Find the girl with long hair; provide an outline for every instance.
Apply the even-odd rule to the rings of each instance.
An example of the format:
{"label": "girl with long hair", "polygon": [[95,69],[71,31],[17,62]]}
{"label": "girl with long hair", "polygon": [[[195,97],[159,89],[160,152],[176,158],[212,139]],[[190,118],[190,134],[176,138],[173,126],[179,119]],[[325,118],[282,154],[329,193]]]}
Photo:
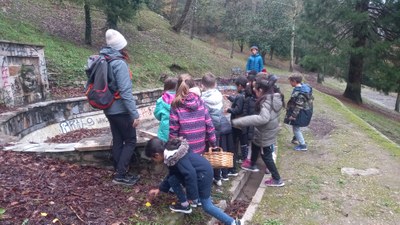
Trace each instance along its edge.
{"label": "girl with long hair", "polygon": [[189,150],[194,153],[200,154],[204,153],[206,146],[206,142],[208,142],[208,146],[215,147],[216,145],[216,141],[215,130],[211,118],[203,100],[201,98],[201,92],[199,88],[195,86],[195,82],[189,74],[181,74],[178,79],[176,95],[171,104],[169,135],[170,139],[181,137],[187,140],[189,146]]}
{"label": "girl with long hair", "polygon": [[254,134],[254,138],[252,142],[251,159],[251,166],[255,165],[259,154],[261,153],[261,157],[272,176],[272,178],[265,181],[265,185],[279,187],[284,185],[273,159],[274,145],[276,143],[277,135],[279,131],[279,118],[281,110],[284,106],[283,97],[282,93],[276,93],[275,84],[278,78],[274,75],[270,75],[266,78],[259,75],[254,83],[254,90],[257,97],[255,108],[255,114],[239,118],[232,120],[233,126],[243,127],[250,126],[255,126]]}

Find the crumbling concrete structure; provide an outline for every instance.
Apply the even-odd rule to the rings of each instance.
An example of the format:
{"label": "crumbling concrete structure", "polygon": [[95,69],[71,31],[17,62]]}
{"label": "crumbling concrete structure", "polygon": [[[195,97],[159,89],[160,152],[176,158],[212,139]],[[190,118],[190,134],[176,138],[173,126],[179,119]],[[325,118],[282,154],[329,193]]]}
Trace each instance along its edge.
{"label": "crumbling concrete structure", "polygon": [[0,91],[0,104],[4,104],[8,107],[13,107],[43,101],[49,98],[49,89],[48,76],[44,53],[44,46],[40,45],[28,44],[0,40],[0,64],[1,68]]}

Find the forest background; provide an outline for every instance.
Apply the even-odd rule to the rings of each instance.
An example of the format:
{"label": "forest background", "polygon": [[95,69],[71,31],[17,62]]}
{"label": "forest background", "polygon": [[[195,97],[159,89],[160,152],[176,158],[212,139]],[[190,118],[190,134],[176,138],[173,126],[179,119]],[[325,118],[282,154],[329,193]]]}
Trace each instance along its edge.
{"label": "forest background", "polygon": [[[287,185],[282,189],[270,189],[259,206],[259,213],[253,216],[254,224],[346,224],[353,222],[367,224],[392,224],[399,220],[398,161],[400,137],[399,113],[392,110],[389,114],[371,112],[369,97],[363,97],[361,105],[356,95],[366,90],[366,85],[382,90],[393,96],[398,96],[399,75],[398,71],[399,55],[399,5],[398,1],[254,1],[194,0],[190,1],[66,0],[0,0],[0,39],[16,42],[44,45],[52,95],[65,98],[72,97],[77,93],[81,96],[86,79],[84,68],[88,55],[95,54],[104,43],[104,32],[110,27],[120,30],[128,40],[128,48],[131,58],[130,66],[134,74],[134,91],[162,86],[159,76],[189,73],[199,78],[208,70],[221,77],[230,77],[239,68],[243,73],[250,45],[258,45],[268,71],[280,76],[280,84],[287,97],[291,89],[286,80],[290,70],[302,72],[308,82],[314,87],[316,99],[316,113],[309,130],[305,132],[310,148],[306,155],[294,152],[289,142],[292,132],[285,127],[280,134],[278,164]],[[138,197],[138,187],[129,190],[109,186],[110,171],[90,168],[76,166],[59,161],[49,161],[36,157],[19,157],[13,152],[2,151],[2,185],[7,202],[0,207],[0,217],[11,224],[24,224],[53,219],[53,213],[44,218],[39,212],[53,212],[62,221],[70,220],[80,223],[79,215],[85,220],[112,221],[116,218],[123,218],[131,224],[154,217],[164,218],[162,213],[170,214],[161,204],[156,212],[155,207],[145,208]],[[380,168],[380,176],[343,176],[340,171],[342,167],[368,168]],[[203,224],[204,215],[198,214],[187,218],[186,224]],[[114,210],[109,209],[110,202],[124,202],[129,206]],[[68,200],[64,197],[69,189],[80,189],[82,195],[72,195]],[[347,95],[345,90],[350,90],[356,98],[346,98],[359,104],[352,104],[342,98]],[[134,196],[137,201],[127,202],[126,195]],[[47,205],[40,201],[45,198],[53,200]],[[54,171],[63,171],[62,175],[54,177]],[[93,179],[98,180],[100,185],[93,186]],[[94,208],[88,200],[96,199]],[[115,194],[114,198],[109,197],[110,190]],[[364,121],[376,128],[379,132],[367,125]],[[381,133],[397,144],[388,141]],[[52,185],[64,182],[69,185]],[[156,179],[142,179],[147,182]],[[320,92],[335,96],[330,97]]]}
{"label": "forest background", "polygon": [[[100,0],[52,0],[50,4],[41,4],[42,0],[34,1],[14,1],[2,0],[2,29],[0,33],[3,39],[45,44],[49,75],[60,86],[81,84],[86,78],[82,75],[82,63],[89,54],[94,53],[104,44],[104,31],[109,28],[118,29],[128,36],[130,52],[133,60],[132,69],[137,76],[136,85],[140,87],[151,87],[161,74],[171,75],[186,72],[199,76],[207,70],[219,75],[229,75],[233,67],[244,69],[243,54],[235,58],[235,52],[245,53],[250,45],[257,45],[266,64],[273,61],[275,57],[287,60],[289,72],[297,65],[307,71],[315,72],[320,83],[328,75],[347,82],[343,96],[357,103],[362,103],[361,86],[367,85],[388,94],[392,92],[397,93],[397,100],[393,108],[399,112],[400,98],[400,74],[398,70],[400,61],[399,37],[400,33],[400,1],[368,0],[340,1],[318,0],[253,0],[249,1],[241,0],[120,0],[116,1]],[[54,35],[69,42],[61,43],[55,40],[48,42],[46,38],[39,38],[29,35],[29,25],[45,31],[45,34]],[[201,49],[201,42],[215,46],[211,57]],[[29,14],[24,12],[24,2],[32,3],[30,7],[37,7],[37,13]],[[57,17],[57,22],[42,23],[44,17]],[[18,28],[18,32],[4,20],[14,20]],[[177,42],[176,35],[187,35],[188,40]],[[80,45],[79,49],[71,48],[71,44]],[[161,40],[155,35],[169,37]],[[57,10],[61,13],[55,15],[51,13]],[[59,9],[69,7],[67,12]],[[223,58],[227,60],[212,60]]]}

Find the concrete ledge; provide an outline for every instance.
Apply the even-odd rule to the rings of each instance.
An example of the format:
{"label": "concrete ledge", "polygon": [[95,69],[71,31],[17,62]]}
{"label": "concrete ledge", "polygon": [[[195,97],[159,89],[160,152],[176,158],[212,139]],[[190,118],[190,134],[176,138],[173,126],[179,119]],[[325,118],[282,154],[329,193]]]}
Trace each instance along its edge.
{"label": "concrete ledge", "polygon": [[232,186],[229,191],[232,193],[231,203],[232,202],[237,198],[243,187],[247,182],[250,175],[250,172],[247,172],[243,170],[241,170],[238,172],[238,176],[232,181]]}
{"label": "concrete ledge", "polygon": [[75,151],[75,143],[58,144],[52,143],[20,143],[22,144],[18,144],[10,146],[6,146],[3,150],[9,151],[26,152],[48,153],[52,153],[59,152],[57,153],[64,152],[70,152]]}
{"label": "concrete ledge", "polygon": [[271,178],[270,177],[270,175],[265,174],[261,182],[259,187],[253,197],[241,220],[242,222],[242,224],[249,224],[249,223],[254,215],[263,197],[265,190],[267,187],[266,185],[265,187],[264,180]]}
{"label": "concrete ledge", "polygon": [[85,138],[81,140],[74,146],[76,151],[89,151],[106,150],[110,150],[112,146],[112,137],[111,135],[106,135],[106,136],[87,138]]}

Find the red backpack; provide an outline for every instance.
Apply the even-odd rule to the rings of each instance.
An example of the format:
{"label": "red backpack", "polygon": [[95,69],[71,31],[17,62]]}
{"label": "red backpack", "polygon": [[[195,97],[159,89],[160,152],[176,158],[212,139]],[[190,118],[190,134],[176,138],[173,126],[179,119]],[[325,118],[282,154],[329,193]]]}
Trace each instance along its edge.
{"label": "red backpack", "polygon": [[93,55],[89,57],[86,72],[88,79],[86,86],[85,94],[88,100],[90,105],[95,108],[103,110],[109,108],[113,103],[116,99],[120,98],[118,91],[110,89],[110,84],[114,79],[113,73],[109,64],[113,59],[107,57],[103,55]]}

